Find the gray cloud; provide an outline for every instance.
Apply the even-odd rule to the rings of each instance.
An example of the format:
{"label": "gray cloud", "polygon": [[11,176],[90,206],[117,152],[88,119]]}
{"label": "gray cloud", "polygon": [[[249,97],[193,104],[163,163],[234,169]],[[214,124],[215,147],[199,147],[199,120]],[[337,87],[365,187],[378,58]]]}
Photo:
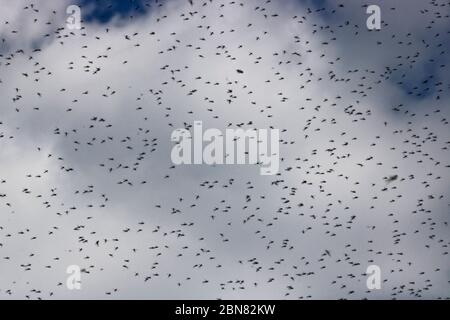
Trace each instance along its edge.
{"label": "gray cloud", "polygon": [[[172,1],[143,17],[123,23],[112,21],[108,25],[83,23],[84,29],[72,34],[66,29],[44,41],[41,52],[30,52],[48,31],[64,26],[65,2],[54,8],[41,6],[37,15],[23,10],[24,4],[10,6],[1,16],[12,24],[0,27],[8,45],[1,59],[0,93],[5,97],[0,117],[2,138],[0,189],[1,216],[0,221],[0,298],[136,298],[140,299],[223,298],[281,299],[286,298],[448,298],[449,287],[448,228],[448,87],[447,67],[429,69],[428,65],[449,43],[444,18],[438,19],[431,4],[381,3],[384,25],[379,33],[365,30],[365,10],[358,0],[339,8],[328,2],[322,12],[308,3],[251,1],[244,4],[195,3],[194,8],[184,1]],[[179,166],[172,169],[170,134],[174,129],[192,125],[194,120],[202,120],[205,127],[224,129],[229,126],[282,129],[280,175],[261,177],[257,166]],[[82,290],[68,290],[65,285],[67,265],[77,264],[89,272],[82,275]],[[381,266],[383,283],[381,290],[367,291],[365,270],[370,263]],[[412,80],[415,94],[428,87],[433,93],[410,95],[399,79]],[[395,174],[399,179],[388,184],[383,178]],[[19,35],[10,34],[16,24],[22,26]],[[7,58],[19,48],[26,51]],[[419,13],[425,5],[429,14]],[[425,28],[434,17],[432,29]],[[438,12],[448,13],[448,5]],[[44,23],[55,17],[50,27]],[[428,49],[421,39],[427,38]]]}

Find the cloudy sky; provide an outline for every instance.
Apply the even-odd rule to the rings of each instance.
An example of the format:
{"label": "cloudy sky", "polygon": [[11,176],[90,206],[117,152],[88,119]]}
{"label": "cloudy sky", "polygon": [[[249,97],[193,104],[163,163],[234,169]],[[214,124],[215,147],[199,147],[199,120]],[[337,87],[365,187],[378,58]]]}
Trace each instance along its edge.
{"label": "cloudy sky", "polygon": [[[450,83],[450,6],[447,1],[314,1],[274,0],[218,1],[214,0],[124,1],[104,0],[24,1],[0,0],[0,95],[0,298],[5,299],[388,299],[450,299],[449,213]],[[199,119],[205,128],[280,129],[280,169],[277,175],[261,175],[258,165],[173,165],[170,157],[173,129],[190,128]],[[366,7],[374,3],[381,8],[381,30],[368,30]],[[81,290],[67,288],[67,267],[73,265],[81,267]],[[368,290],[366,269],[371,265],[380,266],[381,289]],[[81,30],[68,29],[66,7],[80,6]]]}

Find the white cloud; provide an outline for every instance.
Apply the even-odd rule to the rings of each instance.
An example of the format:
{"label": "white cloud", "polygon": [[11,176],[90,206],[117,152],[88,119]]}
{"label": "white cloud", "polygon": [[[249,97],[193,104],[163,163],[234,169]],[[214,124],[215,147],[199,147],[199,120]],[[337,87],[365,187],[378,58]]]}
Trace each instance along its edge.
{"label": "white cloud", "polygon": [[[216,3],[191,8],[187,2],[174,1],[147,16],[123,25],[84,24],[86,36],[65,30],[29,59],[31,44],[50,28],[44,22],[52,18],[51,7],[39,7],[39,24],[29,22],[34,16],[21,9],[24,5],[11,6],[1,17],[22,25],[20,36],[10,35],[10,27],[1,27],[13,52],[19,47],[27,51],[8,60],[5,52],[1,61],[0,94],[6,98],[1,114],[2,152],[0,163],[7,170],[0,175],[7,182],[0,186],[2,214],[0,221],[1,257],[0,297],[39,297],[48,298],[51,291],[56,298],[286,298],[343,298],[391,298],[393,293],[404,299],[417,293],[426,298],[448,297],[448,167],[448,129],[445,93],[438,102],[433,94],[423,100],[411,99],[394,82],[382,81],[386,65],[397,65],[394,43],[382,51],[376,41],[387,41],[397,28],[371,34],[359,27],[360,36],[355,37],[352,29],[325,28],[330,22],[296,4],[250,2],[221,5]],[[257,166],[180,166],[170,170],[171,131],[200,119],[206,127],[223,128],[251,121],[254,128],[278,127],[282,132],[280,176],[260,176]],[[89,270],[83,277],[82,291],[65,289],[66,267],[76,263]],[[367,293],[365,271],[368,264],[379,264],[386,280],[381,290]],[[361,8],[361,16],[349,8],[340,11],[362,21],[366,11]],[[417,38],[400,54],[422,49]],[[61,4],[55,21],[64,21],[65,6]],[[390,110],[398,101],[405,104],[400,113]],[[396,173],[398,180],[388,184],[382,179]],[[400,33],[396,36],[407,42],[409,37]],[[353,48],[364,48],[365,56]],[[117,293],[105,295],[116,287]]]}

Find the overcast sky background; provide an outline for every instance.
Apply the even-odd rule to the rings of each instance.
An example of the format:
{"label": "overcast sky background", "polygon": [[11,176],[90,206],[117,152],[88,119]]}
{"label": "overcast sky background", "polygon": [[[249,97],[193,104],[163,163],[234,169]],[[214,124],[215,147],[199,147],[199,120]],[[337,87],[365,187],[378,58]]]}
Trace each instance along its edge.
{"label": "overcast sky background", "polygon": [[[449,217],[449,89],[450,6],[444,1],[342,1],[343,7],[335,1],[192,1],[135,1],[131,6],[124,1],[40,1],[31,8],[31,2],[0,0],[0,93],[2,98],[0,117],[0,291],[1,299],[20,298],[103,299],[107,298],[168,299],[333,299],[450,298]],[[279,128],[280,132],[280,175],[260,176],[258,166],[171,166],[171,131],[191,125],[201,119],[205,128],[232,128],[251,122],[246,128]],[[366,30],[366,4],[379,4],[383,22],[380,32]],[[68,30],[65,25],[67,5],[80,4],[83,30]],[[66,289],[66,267],[75,264],[83,268],[81,291]],[[373,264],[381,266],[382,289],[369,291],[366,286],[366,267]],[[385,178],[397,174],[397,180],[387,184]]]}

